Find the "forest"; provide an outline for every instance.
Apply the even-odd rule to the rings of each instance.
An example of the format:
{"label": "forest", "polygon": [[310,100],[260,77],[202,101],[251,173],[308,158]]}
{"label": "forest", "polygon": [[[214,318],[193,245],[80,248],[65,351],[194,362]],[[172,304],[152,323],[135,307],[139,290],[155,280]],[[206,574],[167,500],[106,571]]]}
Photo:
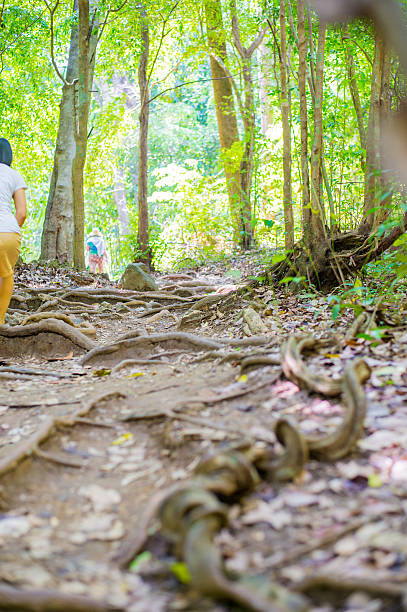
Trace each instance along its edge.
{"label": "forest", "polygon": [[[10,289],[0,333],[0,610],[22,612],[239,612],[407,612],[407,197],[407,4],[405,0],[68,0],[0,0],[0,323],[7,285]],[[11,193],[22,240],[18,258],[5,257],[4,194],[7,175],[22,179]],[[2,156],[6,138],[12,146],[12,160]],[[26,192],[28,215],[21,214],[21,192]]]}

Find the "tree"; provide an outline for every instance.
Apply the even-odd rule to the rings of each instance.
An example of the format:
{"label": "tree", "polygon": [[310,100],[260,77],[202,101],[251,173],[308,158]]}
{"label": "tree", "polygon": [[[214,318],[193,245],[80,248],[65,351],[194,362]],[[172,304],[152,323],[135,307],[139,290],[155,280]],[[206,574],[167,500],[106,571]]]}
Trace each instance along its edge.
{"label": "tree", "polygon": [[[53,49],[54,41],[54,18],[56,7],[49,7],[51,19],[51,40],[52,58],[56,72],[63,82],[59,119],[53,166],[41,242],[41,259],[46,260],[56,259],[64,263],[72,264],[74,257],[74,189],[77,203],[77,213],[81,218],[77,220],[76,233],[77,256],[75,264],[83,266],[83,257],[78,256],[82,243],[79,235],[83,226],[83,185],[78,184],[83,176],[83,168],[86,155],[86,143],[82,142],[87,126],[83,126],[84,112],[88,113],[91,87],[95,63],[98,25],[94,18],[91,31],[89,31],[89,17],[84,14],[89,9],[81,4],[79,9],[78,0],[74,0],[71,34],[67,67],[65,77],[61,74],[55,62]],[[85,108],[83,96],[87,96],[87,109]],[[88,53],[85,62],[83,53]],[[84,77],[88,82],[84,87]],[[80,35],[86,39],[80,41]],[[81,97],[79,106],[79,91]]]}
{"label": "tree", "polygon": [[138,71],[138,79],[140,94],[140,105],[139,122],[140,126],[139,137],[138,191],[138,232],[137,237],[140,254],[137,259],[146,262],[150,267],[152,256],[149,244],[149,224],[147,194],[148,133],[149,115],[149,91],[147,71],[150,44],[148,19],[145,5],[141,3],[140,10],[140,21],[142,45],[142,50],[139,58]]}
{"label": "tree", "polygon": [[286,25],[286,21],[285,0],[280,0],[280,37],[281,41],[280,50],[280,64],[281,86],[280,98],[283,134],[283,172],[284,176],[283,199],[285,227],[285,246],[286,250],[291,250],[294,245],[294,221],[292,201],[291,168],[291,136],[290,113],[290,96],[288,87],[287,54]]}
{"label": "tree", "polygon": [[230,211],[233,227],[235,244],[241,244],[244,229],[241,222],[242,195],[241,186],[240,163],[234,158],[239,154],[240,143],[235,106],[232,87],[232,81],[226,67],[227,63],[227,53],[221,7],[220,3],[216,0],[204,0],[204,4],[212,80],[216,110],[221,151],[228,192]]}

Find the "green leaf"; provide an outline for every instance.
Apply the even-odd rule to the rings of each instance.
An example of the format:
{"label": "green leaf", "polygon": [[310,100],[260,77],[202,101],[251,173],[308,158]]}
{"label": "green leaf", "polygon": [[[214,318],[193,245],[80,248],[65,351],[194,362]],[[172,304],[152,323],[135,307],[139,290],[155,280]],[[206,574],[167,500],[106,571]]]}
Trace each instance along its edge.
{"label": "green leaf", "polygon": [[271,260],[271,264],[274,265],[283,261],[286,259],[286,255],[284,254],[277,254],[273,256]]}
{"label": "green leaf", "polygon": [[102,369],[104,368],[96,370],[93,373],[94,376],[101,377],[107,376],[111,374],[111,370],[109,369]]}
{"label": "green leaf", "polygon": [[172,572],[181,583],[185,584],[189,584],[191,580],[190,574],[188,568],[186,564],[182,562],[176,562],[171,565],[170,568]]}
{"label": "green leaf", "polygon": [[135,571],[135,572],[139,569],[141,565],[147,562],[152,558],[152,554],[148,551],[144,551],[135,557],[135,559],[130,563],[129,568],[131,571]]}
{"label": "green leaf", "polygon": [[341,309],[341,304],[335,304],[332,309],[332,320],[334,320],[335,321],[338,317],[340,313]]}

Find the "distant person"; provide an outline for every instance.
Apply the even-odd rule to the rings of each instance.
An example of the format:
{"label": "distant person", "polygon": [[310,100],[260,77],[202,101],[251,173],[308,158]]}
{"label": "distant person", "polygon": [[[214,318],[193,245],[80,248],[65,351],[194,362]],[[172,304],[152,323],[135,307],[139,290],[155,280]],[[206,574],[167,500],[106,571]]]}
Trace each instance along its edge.
{"label": "distant person", "polygon": [[103,267],[104,261],[107,261],[107,252],[104,239],[99,229],[93,227],[92,232],[88,238],[86,248],[89,253],[89,265],[91,273],[103,273]]}
{"label": "distant person", "polygon": [[[5,315],[11,299],[14,285],[14,268],[20,253],[21,239],[21,228],[27,216],[26,190],[27,186],[24,180],[18,172],[10,167],[12,162],[12,151],[10,143],[5,138],[0,138],[0,325],[5,323]],[[14,199],[15,214],[10,200]]]}

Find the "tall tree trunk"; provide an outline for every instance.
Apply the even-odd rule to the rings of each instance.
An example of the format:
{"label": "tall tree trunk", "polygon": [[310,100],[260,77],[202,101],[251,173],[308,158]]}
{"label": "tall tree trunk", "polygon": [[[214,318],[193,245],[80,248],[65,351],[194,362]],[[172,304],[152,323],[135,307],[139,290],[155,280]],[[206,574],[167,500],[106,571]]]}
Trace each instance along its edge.
{"label": "tall tree trunk", "polygon": [[299,85],[300,111],[301,147],[302,198],[302,212],[303,236],[305,244],[310,247],[311,222],[310,193],[309,182],[308,153],[308,124],[307,105],[306,90],[307,68],[307,49],[305,25],[305,13],[304,0],[297,0],[298,35],[299,65],[298,81]]}
{"label": "tall tree trunk", "polygon": [[282,119],[283,135],[283,173],[284,177],[283,194],[284,215],[285,227],[285,246],[286,250],[291,250],[294,245],[294,222],[292,202],[291,161],[291,137],[290,114],[290,98],[288,89],[287,74],[287,52],[286,29],[286,23],[285,0],[280,0],[280,35],[281,41],[280,50],[281,99],[280,99]]}
{"label": "tall tree trunk", "polygon": [[271,64],[272,60],[269,48],[265,45],[264,40],[259,46],[259,64],[258,68],[259,82],[259,95],[260,109],[261,131],[263,136],[266,136],[268,128],[273,124],[272,108],[270,102],[270,91],[272,87],[271,78]]}
{"label": "tall tree trunk", "polygon": [[[74,224],[73,199],[73,164],[76,152],[76,144],[75,135],[77,127],[75,120],[77,113],[77,96],[74,83],[78,79],[79,63],[79,29],[76,17],[71,32],[68,61],[61,99],[58,130],[55,149],[53,168],[42,234],[40,259],[45,260],[56,259],[61,262],[71,265],[73,260]],[[97,23],[91,33],[89,45],[88,96],[92,85],[97,41]],[[75,17],[78,13],[78,0],[74,0],[73,13]],[[89,24],[87,34],[89,34]]]}
{"label": "tall tree trunk", "polygon": [[244,136],[243,143],[244,149],[240,168],[242,199],[241,220],[243,231],[241,243],[242,248],[246,249],[250,248],[253,241],[253,233],[251,202],[251,188],[255,139],[255,125],[254,92],[252,77],[252,56],[263,40],[266,30],[261,27],[255,39],[248,48],[243,46],[240,35],[240,29],[235,0],[229,0],[231,15],[233,39],[236,48],[242,60],[244,91],[244,105],[240,104],[242,118],[244,129]]}
{"label": "tall tree trunk", "polygon": [[323,119],[322,111],[323,103],[323,86],[324,64],[324,57],[326,33],[326,25],[320,22],[318,32],[318,45],[315,72],[315,91],[314,114],[314,131],[311,155],[311,204],[312,216],[311,220],[312,230],[312,241],[313,243],[325,236],[325,217],[322,186]]}
{"label": "tall tree trunk", "polygon": [[[348,74],[348,82],[356,116],[360,139],[362,149],[366,150],[367,146],[366,142],[366,131],[364,123],[363,112],[358,85],[356,77],[355,63],[353,54],[346,45],[345,41],[348,35],[347,29],[345,26],[343,30],[342,41],[344,46],[345,56]],[[362,165],[364,165],[364,160],[362,160]]]}
{"label": "tall tree trunk", "polygon": [[[231,152],[240,144],[236,113],[231,81],[224,67],[227,61],[227,53],[223,27],[221,7],[217,0],[204,0],[205,12],[208,42],[210,53],[210,64],[216,111],[220,144],[228,192],[230,211],[233,226],[234,244],[239,245],[243,231],[240,215],[242,197],[240,169],[239,164],[234,161]],[[216,58],[221,59],[220,63]]]}
{"label": "tall tree trunk", "polygon": [[123,171],[121,167],[117,166],[113,169],[114,177],[114,199],[118,215],[120,227],[120,234],[123,236],[130,234],[130,225],[129,214],[127,205]]}
{"label": "tall tree trunk", "polygon": [[148,204],[147,200],[148,192],[147,178],[148,174],[148,134],[149,114],[147,66],[149,57],[149,28],[146,10],[142,3],[140,11],[141,23],[141,36],[143,45],[143,49],[139,59],[138,72],[138,78],[140,93],[140,100],[141,108],[139,116],[140,129],[139,136],[139,157],[138,180],[138,247],[141,253],[137,259],[146,263],[150,266],[152,257],[149,245],[149,225]]}
{"label": "tall tree trunk", "polygon": [[73,263],[76,268],[83,269],[85,265],[84,251],[84,168],[86,159],[88,119],[90,102],[90,65],[91,49],[90,45],[91,33],[90,13],[89,0],[78,0],[79,12],[79,46],[78,79],[76,86],[75,127],[75,155],[72,165],[72,181],[74,224],[73,251]]}
{"label": "tall tree trunk", "polygon": [[[388,128],[388,124],[391,112],[391,63],[392,55],[391,48],[387,41],[384,41],[383,64],[380,103],[380,141],[383,142],[385,133]],[[387,219],[391,212],[391,207],[393,191],[388,179],[388,174],[383,165],[383,160],[381,160],[381,168],[382,172],[380,178],[380,189],[381,193],[380,200],[380,209],[377,218],[377,224],[381,223]]]}
{"label": "tall tree trunk", "polygon": [[242,160],[240,166],[241,188],[243,204],[241,210],[241,223],[243,231],[240,244],[243,249],[248,249],[252,246],[253,238],[252,211],[251,204],[251,188],[253,168],[255,129],[254,98],[253,85],[251,71],[251,58],[244,58],[243,65],[243,77],[245,93],[245,103],[243,120],[244,128],[244,150]]}
{"label": "tall tree trunk", "polygon": [[377,174],[380,167],[380,106],[381,86],[383,75],[383,62],[384,44],[382,38],[377,33],[375,45],[375,54],[371,80],[371,90],[369,114],[366,141],[366,160],[364,194],[364,209],[363,218],[359,228],[360,233],[370,233],[373,229],[376,223],[377,216],[374,210],[376,203],[379,182]]}
{"label": "tall tree trunk", "polygon": [[[78,57],[79,53],[78,44],[78,25],[75,20],[72,27],[68,60],[65,78],[67,82],[63,86],[59,117],[59,121],[52,173],[41,240],[41,260],[52,260],[56,259],[63,263],[71,264],[73,259],[73,216],[72,193],[72,162],[75,155],[74,120],[74,86],[70,84],[78,77]],[[74,16],[78,9],[77,0],[75,0],[73,10]]]}

